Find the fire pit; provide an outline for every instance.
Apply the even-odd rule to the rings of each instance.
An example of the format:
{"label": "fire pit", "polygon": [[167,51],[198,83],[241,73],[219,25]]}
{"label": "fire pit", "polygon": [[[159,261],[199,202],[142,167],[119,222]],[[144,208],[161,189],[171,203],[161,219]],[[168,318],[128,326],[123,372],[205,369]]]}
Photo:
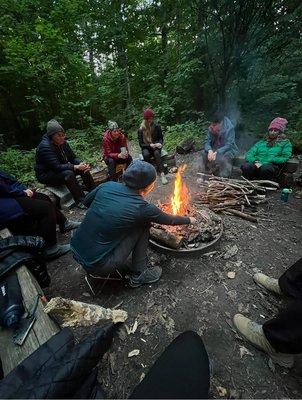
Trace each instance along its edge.
{"label": "fire pit", "polygon": [[169,203],[164,204],[160,203],[158,205],[163,211],[175,215],[185,215],[190,217],[194,217],[197,221],[197,225],[166,226],[153,224],[150,231],[150,243],[158,251],[178,256],[185,255],[195,255],[203,253],[207,251],[215,245],[222,235],[223,229],[222,221],[220,217],[206,207],[198,207],[191,201],[191,197],[188,189],[183,179],[183,175],[186,165],[184,165],[179,168],[175,178],[174,191]]}

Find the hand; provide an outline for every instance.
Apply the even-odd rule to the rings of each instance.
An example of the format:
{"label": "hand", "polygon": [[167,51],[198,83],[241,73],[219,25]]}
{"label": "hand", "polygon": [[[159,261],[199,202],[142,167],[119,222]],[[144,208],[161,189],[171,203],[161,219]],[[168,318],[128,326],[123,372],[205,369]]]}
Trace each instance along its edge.
{"label": "hand", "polygon": [[256,161],[255,164],[256,167],[259,168],[263,165],[258,161]]}
{"label": "hand", "polygon": [[24,193],[27,194],[25,195],[31,198],[34,194],[32,190],[28,189],[27,189],[25,191],[24,189]]}
{"label": "hand", "polygon": [[211,150],[209,150],[208,153],[208,161],[214,161],[214,157],[213,159],[214,155],[214,152]]}
{"label": "hand", "polygon": [[128,153],[119,153],[118,156],[118,158],[125,159],[128,157]]}
{"label": "hand", "polygon": [[162,147],[162,144],[160,143],[156,143],[155,146],[159,149],[163,148]]}
{"label": "hand", "polygon": [[212,158],[213,156],[213,161],[215,161],[216,160],[217,152],[213,152]]}
{"label": "hand", "polygon": [[196,218],[192,217],[189,217],[190,221],[191,226],[192,225],[196,225],[197,223],[197,222]]}
{"label": "hand", "polygon": [[152,143],[151,142],[150,146],[153,150],[154,149],[157,147],[156,144]]}

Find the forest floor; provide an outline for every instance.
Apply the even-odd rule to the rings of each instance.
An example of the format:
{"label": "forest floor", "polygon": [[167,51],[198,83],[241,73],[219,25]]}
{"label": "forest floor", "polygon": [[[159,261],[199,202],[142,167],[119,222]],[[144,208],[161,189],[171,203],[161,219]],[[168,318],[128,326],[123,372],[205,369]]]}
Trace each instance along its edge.
{"label": "forest floor", "polygon": [[[59,296],[97,304],[107,307],[113,307],[123,302],[119,307],[127,311],[129,316],[126,324],[131,327],[137,319],[138,327],[135,333],[128,335],[124,326],[116,338],[111,348],[100,364],[100,380],[109,398],[126,398],[170,342],[180,333],[187,330],[194,330],[202,336],[210,358],[214,365],[214,373],[211,379],[211,393],[213,397],[252,398],[302,398],[302,357],[296,357],[294,368],[289,371],[269,363],[268,356],[255,349],[236,334],[232,324],[232,316],[239,312],[260,323],[273,317],[281,307],[285,305],[285,300],[263,290],[254,284],[252,277],[255,272],[260,271],[277,278],[301,256],[302,228],[302,200],[291,196],[288,203],[282,205],[279,192],[269,195],[268,204],[261,206],[262,219],[257,225],[235,217],[223,216],[224,234],[212,255],[178,259],[170,256],[162,256],[149,249],[149,256],[152,261],[161,265],[163,272],[161,280],[155,284],[133,289],[121,283],[107,283],[97,298],[92,298],[84,279],[84,274],[82,269],[69,254],[51,263],[49,269],[53,281],[47,293],[49,297]],[[196,152],[195,157],[191,155],[179,157],[178,164],[185,161],[188,165],[185,175],[186,182],[193,192],[196,188]],[[173,178],[165,188],[159,184],[151,198],[154,202],[158,199],[165,200],[172,191]],[[87,335],[95,327],[74,329],[77,339]],[[140,355],[128,359],[128,353],[134,349],[140,349]],[[232,246],[237,246],[238,252],[229,258],[227,251]],[[72,218],[84,216],[81,212],[70,211]],[[243,345],[248,351],[246,355],[240,356],[240,349]],[[236,274],[234,279],[229,279],[226,274],[233,270]],[[69,235],[61,235],[61,241],[69,240]],[[219,387],[225,388],[228,393],[223,395]]]}

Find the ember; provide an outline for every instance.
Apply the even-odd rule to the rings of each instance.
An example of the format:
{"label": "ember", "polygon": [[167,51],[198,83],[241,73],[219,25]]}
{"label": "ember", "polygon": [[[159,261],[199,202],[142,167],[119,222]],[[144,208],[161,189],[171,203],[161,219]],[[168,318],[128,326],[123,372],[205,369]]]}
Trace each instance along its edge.
{"label": "ember", "polygon": [[183,174],[186,168],[186,165],[182,165],[178,170],[175,180],[173,194],[171,197],[170,203],[164,204],[159,203],[159,207],[165,212],[175,215],[194,217],[197,221],[197,225],[163,226],[155,224],[151,229],[151,236],[156,242],[160,242],[166,245],[170,248],[177,249],[191,249],[200,247],[203,243],[208,243],[216,239],[221,233],[222,226],[220,217],[219,217],[209,210],[205,208],[201,210],[196,208],[192,203],[189,191],[183,179]]}

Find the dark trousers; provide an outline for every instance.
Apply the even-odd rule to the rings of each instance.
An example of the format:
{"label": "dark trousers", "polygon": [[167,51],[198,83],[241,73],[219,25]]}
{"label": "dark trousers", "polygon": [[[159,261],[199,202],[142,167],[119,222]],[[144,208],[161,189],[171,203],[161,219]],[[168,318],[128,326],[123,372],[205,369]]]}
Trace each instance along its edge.
{"label": "dark trousers", "polygon": [[140,399],[202,399],[209,398],[210,377],[208,356],[202,340],[196,332],[188,331],[181,334],[169,345],[151,368],[144,379],[134,390],[129,398]]}
{"label": "dark trousers", "polygon": [[80,175],[87,191],[91,191],[95,186],[93,178],[89,171],[85,173],[82,171],[78,171],[74,172],[70,170],[66,170],[61,172],[56,172],[50,171],[45,174],[39,181],[42,183],[53,186],[66,185],[69,190],[74,198],[75,202],[78,202],[83,199],[85,195],[83,191],[76,178],[76,175]]}
{"label": "dark trousers", "polygon": [[272,180],[272,181],[276,180],[281,168],[282,167],[271,163],[264,164],[259,168],[256,167],[255,163],[249,163],[247,162],[241,166],[241,168],[243,176],[249,180],[259,179],[262,180]]}
{"label": "dark trousers", "polygon": [[127,159],[120,159],[106,158],[105,161],[108,167],[109,180],[113,181],[117,181],[117,179],[116,168],[117,164],[125,164],[127,169],[128,165],[129,166],[132,161],[132,157],[130,156],[129,155]]}
{"label": "dark trousers", "polygon": [[201,172],[206,173],[212,173],[221,177],[228,178],[231,176],[232,171],[233,161],[231,157],[221,154],[217,153],[215,161],[209,161],[208,158],[208,154],[204,149],[201,153],[201,157],[199,161],[199,168]]}
{"label": "dark trousers", "polygon": [[283,293],[296,299],[283,310],[274,318],[264,323],[263,330],[266,337],[272,346],[278,351],[282,353],[297,354],[302,353],[302,257],[284,273],[279,279],[279,285]]}
{"label": "dark trousers", "polygon": [[147,147],[142,149],[142,155],[145,161],[149,163],[151,162],[151,158],[154,158],[158,172],[161,173],[164,171],[163,161],[162,160],[161,153],[161,149],[152,149],[151,147]]}
{"label": "dark trousers", "polygon": [[40,236],[44,239],[47,246],[51,246],[57,244],[56,231],[56,224],[63,226],[66,220],[66,218],[52,203],[48,196],[44,194],[34,192],[33,197],[16,197],[15,200],[19,203],[25,214],[22,216],[8,223],[7,227],[11,230],[14,235],[29,235]]}
{"label": "dark trousers", "polygon": [[[102,260],[96,263],[91,267],[84,267],[87,272],[101,276],[107,276],[113,273],[117,270],[123,273],[128,272],[135,274],[140,274],[147,266],[147,250],[149,238],[149,232],[150,226],[147,226],[138,228],[124,238],[112,252]],[[127,258],[132,254],[132,263],[129,265],[126,264]]]}

